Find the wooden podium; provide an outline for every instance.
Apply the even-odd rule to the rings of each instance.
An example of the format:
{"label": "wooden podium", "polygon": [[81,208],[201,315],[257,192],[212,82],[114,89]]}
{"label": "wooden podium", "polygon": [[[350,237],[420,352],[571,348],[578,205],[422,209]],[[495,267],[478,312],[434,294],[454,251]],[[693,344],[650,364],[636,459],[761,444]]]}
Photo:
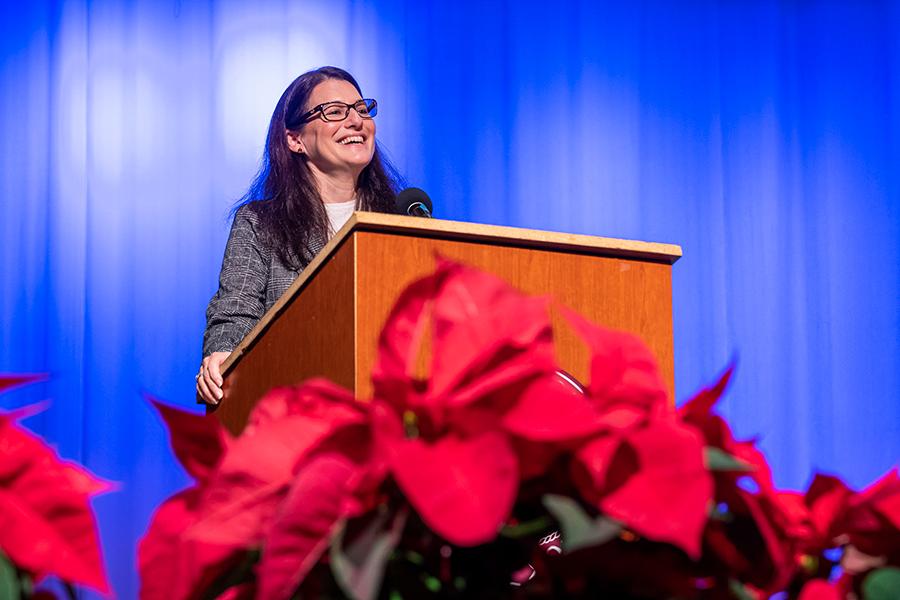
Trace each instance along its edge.
{"label": "wooden podium", "polygon": [[[223,363],[224,397],[215,412],[230,431],[240,433],[255,402],[274,386],[298,383],[320,375],[354,391],[361,398],[371,393],[370,372],[374,363],[379,333],[399,293],[412,281],[434,271],[436,254],[494,273],[527,294],[547,294],[597,323],[639,334],[656,354],[670,389],[674,389],[671,265],[682,255],[679,246],[372,213],[356,212]],[[587,349],[557,313],[552,315],[560,366],[587,384],[589,355]]]}

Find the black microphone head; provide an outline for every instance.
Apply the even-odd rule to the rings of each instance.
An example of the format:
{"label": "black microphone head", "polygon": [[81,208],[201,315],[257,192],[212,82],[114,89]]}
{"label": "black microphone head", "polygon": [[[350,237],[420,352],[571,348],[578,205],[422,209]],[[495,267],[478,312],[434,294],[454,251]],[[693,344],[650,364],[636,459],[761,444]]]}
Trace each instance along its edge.
{"label": "black microphone head", "polygon": [[427,193],[419,188],[411,187],[403,190],[398,194],[395,203],[395,209],[398,214],[418,216],[431,216],[433,208],[432,202]]}

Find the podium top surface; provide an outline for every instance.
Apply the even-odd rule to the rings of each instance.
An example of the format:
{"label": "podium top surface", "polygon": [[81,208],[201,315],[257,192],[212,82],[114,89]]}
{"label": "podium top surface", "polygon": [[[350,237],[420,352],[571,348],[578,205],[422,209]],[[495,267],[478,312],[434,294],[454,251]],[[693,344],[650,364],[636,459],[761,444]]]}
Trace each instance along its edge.
{"label": "podium top surface", "polygon": [[427,237],[513,246],[576,252],[626,258],[634,258],[672,264],[682,256],[682,249],[679,245],[630,240],[511,227],[367,212],[355,212],[331,241],[338,241],[350,234],[352,230],[376,230]]}
{"label": "podium top surface", "polygon": [[343,227],[333,236],[319,253],[307,266],[284,294],[259,321],[222,364],[223,376],[228,373],[290,300],[355,231],[372,231],[403,235],[513,247],[528,248],[648,261],[672,265],[682,256],[682,249],[678,245],[611,238],[491,225],[368,212],[355,212]]}

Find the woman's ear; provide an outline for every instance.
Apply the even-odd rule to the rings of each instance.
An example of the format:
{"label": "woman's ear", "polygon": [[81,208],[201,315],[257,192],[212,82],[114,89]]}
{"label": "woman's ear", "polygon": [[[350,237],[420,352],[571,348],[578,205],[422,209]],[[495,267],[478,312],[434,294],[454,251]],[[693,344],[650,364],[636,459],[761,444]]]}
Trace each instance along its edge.
{"label": "woman's ear", "polygon": [[285,134],[287,142],[289,148],[292,152],[304,155],[305,151],[299,132],[286,130]]}

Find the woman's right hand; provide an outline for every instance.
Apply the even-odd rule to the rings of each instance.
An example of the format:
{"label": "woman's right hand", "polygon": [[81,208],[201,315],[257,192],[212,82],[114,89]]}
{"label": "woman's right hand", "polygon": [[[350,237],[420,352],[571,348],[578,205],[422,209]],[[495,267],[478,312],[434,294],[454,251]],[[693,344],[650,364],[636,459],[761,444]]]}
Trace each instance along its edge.
{"label": "woman's right hand", "polygon": [[201,364],[200,370],[196,377],[197,383],[196,389],[199,396],[205,403],[216,406],[223,396],[222,386],[223,380],[221,373],[221,365],[230,353],[228,352],[214,352],[204,358]]}

